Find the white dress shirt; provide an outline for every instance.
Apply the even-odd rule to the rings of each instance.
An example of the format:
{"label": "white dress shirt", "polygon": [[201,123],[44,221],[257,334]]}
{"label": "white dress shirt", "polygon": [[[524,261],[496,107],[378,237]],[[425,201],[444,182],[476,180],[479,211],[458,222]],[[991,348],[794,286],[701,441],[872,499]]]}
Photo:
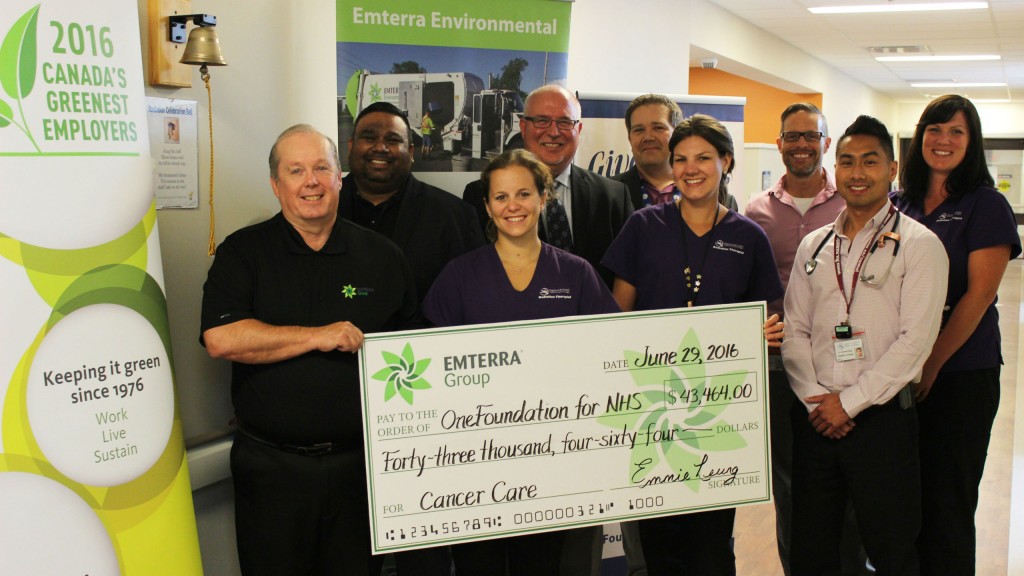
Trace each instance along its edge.
{"label": "white dress shirt", "polygon": [[[839,391],[844,410],[852,418],[870,406],[884,404],[909,383],[918,379],[938,333],[947,284],[948,260],[942,244],[932,232],[909,217],[900,216],[896,231],[900,236],[898,252],[893,256],[895,244],[891,239],[865,259],[860,275],[880,279],[891,262],[889,274],[879,286],[858,279],[853,289],[853,275],[858,259],[888,214],[891,205],[888,201],[852,239],[841,235],[847,215],[845,208],[834,222],[811,233],[801,243],[796,254],[785,298],[786,335],[782,347],[783,360],[793,390],[810,412],[816,405],[804,401],[810,396]],[[846,298],[853,294],[849,317],[855,338],[862,339],[861,358],[838,362],[835,346],[835,327],[847,319],[847,305],[838,284],[834,258],[837,237]],[[813,272],[809,274],[805,267],[830,230],[835,231],[817,255]],[[894,216],[881,231],[888,232],[893,228]]]}

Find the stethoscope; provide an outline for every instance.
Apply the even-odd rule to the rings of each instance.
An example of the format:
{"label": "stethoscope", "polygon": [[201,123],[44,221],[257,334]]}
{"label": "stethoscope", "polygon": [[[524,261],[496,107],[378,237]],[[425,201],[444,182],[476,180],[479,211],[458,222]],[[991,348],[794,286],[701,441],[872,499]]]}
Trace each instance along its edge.
{"label": "stethoscope", "polygon": [[[886,240],[892,240],[894,244],[892,255],[888,266],[880,278],[876,278],[875,274],[860,276],[860,280],[871,285],[881,285],[887,277],[898,252],[900,244],[900,234],[897,232],[901,214],[900,212],[896,211],[894,221],[890,231],[881,233],[870,249],[869,253],[863,264],[866,266],[867,262],[879,247],[884,247]],[[817,247],[810,259],[805,262],[804,267],[806,274],[810,275],[815,271],[817,264],[817,257],[834,233],[834,226],[827,234]]]}

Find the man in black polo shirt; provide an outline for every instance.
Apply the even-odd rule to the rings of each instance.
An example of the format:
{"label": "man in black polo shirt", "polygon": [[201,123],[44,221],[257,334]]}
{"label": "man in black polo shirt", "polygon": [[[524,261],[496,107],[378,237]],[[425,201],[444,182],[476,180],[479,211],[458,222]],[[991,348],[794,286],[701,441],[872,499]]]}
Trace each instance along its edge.
{"label": "man in black polo shirt", "polygon": [[235,493],[237,543],[241,567],[245,574],[380,574],[380,562],[370,556],[357,360],[364,333],[413,327],[419,320],[412,273],[398,248],[387,239],[337,217],[341,184],[336,147],[331,140],[308,125],[296,125],[281,133],[270,152],[271,185],[282,211],[269,220],[236,231],[221,244],[204,286],[201,341],[212,357],[232,360],[232,397],[240,428],[230,455]]}
{"label": "man in black polo shirt", "polygon": [[411,140],[408,119],[395,105],[385,102],[376,102],[363,109],[355,120],[352,139],[348,143],[349,174],[344,178],[339,209],[341,216],[386,236],[399,246],[407,258],[413,271],[419,298],[423,298],[442,269],[450,260],[484,244],[484,237],[472,208],[457,197],[443,190],[419,181],[412,174],[414,144]]}

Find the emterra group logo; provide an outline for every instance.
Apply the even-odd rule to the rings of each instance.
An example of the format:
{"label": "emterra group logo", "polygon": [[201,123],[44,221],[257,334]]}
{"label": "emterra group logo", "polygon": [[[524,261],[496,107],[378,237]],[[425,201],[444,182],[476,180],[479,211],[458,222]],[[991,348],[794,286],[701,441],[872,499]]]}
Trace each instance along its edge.
{"label": "emterra group logo", "polygon": [[375,103],[381,100],[382,90],[378,83],[372,83],[369,90],[371,104],[372,103]]}
{"label": "emterra group logo", "polygon": [[382,351],[382,357],[388,365],[371,376],[372,379],[385,382],[384,397],[385,403],[398,395],[410,405],[413,405],[413,396],[414,390],[426,390],[431,388],[429,382],[422,376],[431,362],[430,358],[416,360],[410,344],[406,343],[400,356],[388,351]]}

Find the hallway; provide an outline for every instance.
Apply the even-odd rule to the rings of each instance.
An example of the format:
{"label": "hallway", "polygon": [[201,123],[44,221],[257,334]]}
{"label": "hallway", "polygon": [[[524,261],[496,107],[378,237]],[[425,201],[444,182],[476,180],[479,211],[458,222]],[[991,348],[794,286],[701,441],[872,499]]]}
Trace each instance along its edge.
{"label": "hallway", "polygon": [[[997,304],[1003,343],[1004,366],[1001,375],[1001,391],[1000,406],[992,432],[992,439],[981,488],[980,504],[976,516],[978,546],[977,576],[1024,576],[1024,426],[1014,428],[1015,418],[1024,422],[1024,402],[1017,404],[1018,361],[1021,356],[1021,342],[1019,337],[1022,315],[1022,289],[1024,262],[1019,258],[1009,263],[1000,287]],[[736,541],[737,573],[741,576],[783,576],[777,556],[773,505],[767,504],[738,509],[735,529]],[[1015,543],[1014,550],[1010,549],[1011,536]]]}

